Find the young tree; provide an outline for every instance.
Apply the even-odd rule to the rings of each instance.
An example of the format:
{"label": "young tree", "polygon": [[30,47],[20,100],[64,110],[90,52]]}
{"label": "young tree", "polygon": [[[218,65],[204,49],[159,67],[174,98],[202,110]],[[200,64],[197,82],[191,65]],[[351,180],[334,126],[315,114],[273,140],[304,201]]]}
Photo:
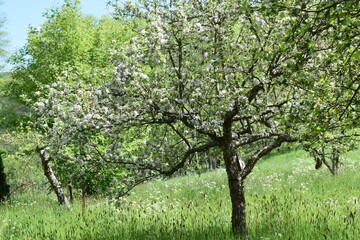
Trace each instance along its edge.
{"label": "young tree", "polygon": [[[53,155],[58,157],[66,155],[66,144],[82,141],[83,154],[75,159],[79,165],[91,161],[126,165],[131,173],[126,179],[130,187],[150,178],[162,175],[169,176],[190,163],[196,154],[218,148],[226,168],[232,206],[232,231],[247,239],[246,208],[244,183],[259,159],[280,146],[285,142],[306,141],[310,139],[319,139],[330,129],[340,129],[343,134],[358,124],[359,76],[357,71],[359,58],[358,49],[359,1],[324,2],[320,1],[297,2],[287,1],[199,1],[195,0],[163,1],[152,1],[145,0],[126,4],[116,10],[125,18],[135,18],[144,24],[133,28],[141,35],[133,38],[118,60],[115,77],[103,87],[84,86],[79,93],[79,86],[60,83],[50,88],[48,98],[37,103],[36,110],[43,116],[39,120],[46,135]],[[112,140],[100,152],[96,142],[90,137],[95,134],[101,134]],[[242,158],[241,149],[249,145],[253,146],[253,151],[247,159]],[[137,146],[126,144],[135,133]]]}
{"label": "young tree", "polygon": [[[314,159],[316,163],[315,168],[318,169],[323,165],[328,169],[333,176],[337,175],[340,169],[341,163],[340,159],[342,155],[356,148],[358,143],[357,139],[360,135],[356,131],[347,135],[341,134],[335,135],[337,136],[328,135],[328,137],[323,139],[312,139],[312,141],[306,141],[306,143],[303,143],[305,150],[310,153],[310,154]],[[314,140],[318,142],[314,143]]]}
{"label": "young tree", "polygon": [[[13,78],[5,87],[9,96],[24,104],[29,104],[28,100],[35,100],[44,94],[43,88],[47,85],[61,80],[70,84],[83,84],[102,85],[104,80],[112,76],[114,67],[114,57],[122,43],[132,36],[125,31],[127,25],[109,17],[103,17],[99,20],[81,13],[79,0],[66,0],[62,6],[47,10],[44,14],[47,20],[39,27],[30,27],[28,34],[28,41],[22,49],[11,57],[10,62],[14,65]],[[109,170],[105,173],[97,171],[98,164],[93,165],[89,164],[77,169],[76,174],[70,175],[67,169],[73,169],[72,158],[59,159],[58,164],[61,164],[61,168],[54,162],[52,166],[58,177],[63,182],[72,181],[74,187],[81,188],[82,182],[87,182],[87,193],[96,193],[104,184],[112,181],[114,177],[121,174],[121,167],[114,174]],[[67,145],[67,152],[72,152],[71,158],[83,151],[75,143]],[[97,177],[86,177],[87,171],[99,173]]]}
{"label": "young tree", "polygon": [[41,162],[43,167],[44,173],[48,180],[51,185],[52,188],[55,192],[57,196],[58,200],[59,203],[66,206],[70,209],[70,205],[58,181],[54,173],[50,164],[50,158],[46,153],[44,148],[39,146],[38,145],[37,150],[41,158]]}

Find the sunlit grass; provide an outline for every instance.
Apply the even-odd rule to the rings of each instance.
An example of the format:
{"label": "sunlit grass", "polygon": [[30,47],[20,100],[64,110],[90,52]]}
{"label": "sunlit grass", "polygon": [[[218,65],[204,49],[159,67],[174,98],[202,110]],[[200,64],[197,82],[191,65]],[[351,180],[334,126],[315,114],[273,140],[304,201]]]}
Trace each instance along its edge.
{"label": "sunlit grass", "polygon": [[[57,205],[55,196],[37,191],[24,193],[17,196],[10,202],[0,207],[0,239],[145,239],[232,239],[230,232],[231,209],[225,170],[220,170],[204,174],[151,182],[137,187],[130,195],[115,204],[103,199],[90,199],[85,218],[81,213],[81,202],[75,202],[71,211]],[[246,182],[248,225],[251,239],[357,239],[360,234],[360,196],[359,151],[350,153],[344,163],[338,176],[334,177],[325,169],[315,170],[313,161],[302,150],[273,156],[260,162]]]}

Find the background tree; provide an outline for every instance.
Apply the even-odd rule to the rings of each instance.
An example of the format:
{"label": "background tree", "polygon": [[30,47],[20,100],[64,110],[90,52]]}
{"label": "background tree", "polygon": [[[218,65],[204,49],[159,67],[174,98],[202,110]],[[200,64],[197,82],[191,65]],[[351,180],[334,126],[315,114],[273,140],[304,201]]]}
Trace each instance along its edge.
{"label": "background tree", "polygon": [[[119,55],[114,79],[102,87],[83,86],[79,94],[80,85],[74,86],[61,82],[51,87],[47,97],[38,102],[35,109],[41,116],[39,121],[52,154],[58,158],[68,155],[66,145],[82,140],[83,153],[76,159],[78,166],[90,161],[126,165],[130,174],[124,178],[129,187],[154,177],[162,175],[169,176],[193,162],[195,155],[217,148],[226,168],[232,206],[232,231],[247,238],[246,205],[244,187],[245,180],[261,157],[265,156],[285,142],[305,141],[320,138],[331,129],[341,129],[340,134],[345,134],[358,124],[356,99],[359,79],[356,69],[358,58],[354,52],[359,47],[357,38],[359,1],[320,2],[314,1],[295,3],[291,1],[222,1],[144,1],[125,4],[117,8],[119,15],[127,19],[136,17],[143,25],[134,24],[134,29],[141,36],[132,38],[127,48]],[[98,134],[105,136],[110,139],[101,152],[97,143],[91,138]],[[242,147],[252,145],[254,149],[245,160],[242,155]],[[136,147],[128,143],[135,133],[138,140]],[[334,22],[341,23],[341,30]]]}
{"label": "background tree", "polygon": [[[5,18],[2,16],[0,16],[0,56],[1,62],[3,62],[5,55],[6,57],[7,52],[5,47],[8,42],[7,38],[6,40],[5,37],[6,33],[3,29],[5,24]],[[0,70],[4,67],[3,63],[1,63],[0,66]],[[3,2],[0,2],[0,6],[2,3]]]}
{"label": "background tree", "polygon": [[314,159],[316,163],[315,168],[318,169],[323,165],[328,169],[333,176],[337,175],[340,169],[341,165],[341,156],[357,147],[359,134],[355,130],[347,135],[341,134],[335,135],[327,135],[327,138],[309,140],[303,143],[305,151],[306,149]]}
{"label": "background tree", "polygon": [[98,20],[91,16],[86,16],[81,12],[80,1],[76,0],[66,0],[64,4],[60,7],[54,7],[45,12],[43,16],[47,19],[41,26],[35,27],[30,27],[28,33],[28,39],[26,45],[11,57],[9,61],[15,68],[12,72],[13,81],[7,85],[8,94],[24,103],[24,95],[28,99],[35,100],[41,93],[41,89],[44,85],[54,83],[61,77],[63,81],[75,81],[72,77],[76,76],[76,82],[83,82],[87,83],[98,84],[112,72],[114,64],[111,55],[117,51],[115,43],[120,44],[131,36],[124,34],[127,25],[118,23],[116,20],[106,17]]}

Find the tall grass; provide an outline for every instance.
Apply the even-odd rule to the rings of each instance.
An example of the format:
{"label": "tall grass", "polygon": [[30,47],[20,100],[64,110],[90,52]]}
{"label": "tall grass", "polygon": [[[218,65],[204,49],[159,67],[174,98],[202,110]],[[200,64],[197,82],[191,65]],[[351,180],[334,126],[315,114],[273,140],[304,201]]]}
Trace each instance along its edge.
{"label": "tall grass", "polygon": [[[0,207],[0,239],[150,239],[233,239],[230,232],[231,208],[225,170],[219,170],[204,174],[170,179],[166,181],[155,181],[139,186],[128,196],[114,204],[104,199],[90,199],[85,218],[81,214],[81,202],[75,202],[71,211],[58,205],[54,196],[39,192],[28,192],[17,196],[9,203]],[[325,169],[315,170],[313,161],[302,150],[274,156],[261,161],[246,182],[248,228],[251,239],[357,239],[360,234],[360,196],[359,151],[349,154],[338,176],[334,177]]]}

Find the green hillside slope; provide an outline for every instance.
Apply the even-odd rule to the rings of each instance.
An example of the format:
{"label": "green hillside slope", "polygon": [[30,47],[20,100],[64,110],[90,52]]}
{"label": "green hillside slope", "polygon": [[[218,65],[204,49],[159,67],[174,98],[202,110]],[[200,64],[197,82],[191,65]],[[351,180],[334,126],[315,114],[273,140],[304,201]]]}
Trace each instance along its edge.
{"label": "green hillside slope", "polygon": [[[59,207],[54,196],[39,192],[21,193],[5,206],[0,207],[0,214],[4,220],[0,223],[0,236],[12,236],[6,239],[232,239],[230,232],[230,220],[231,212],[225,170],[220,170],[203,174],[150,182],[139,186],[128,196],[110,204],[104,199],[90,199],[85,218],[81,214],[80,200],[75,202],[71,211]],[[356,239],[360,234],[360,186],[359,159],[360,151],[354,151],[347,155],[339,175],[335,178],[325,169],[315,170],[313,161],[305,152],[298,150],[289,153],[273,156],[261,162],[247,181],[246,187],[248,210],[247,214],[251,239]]]}

